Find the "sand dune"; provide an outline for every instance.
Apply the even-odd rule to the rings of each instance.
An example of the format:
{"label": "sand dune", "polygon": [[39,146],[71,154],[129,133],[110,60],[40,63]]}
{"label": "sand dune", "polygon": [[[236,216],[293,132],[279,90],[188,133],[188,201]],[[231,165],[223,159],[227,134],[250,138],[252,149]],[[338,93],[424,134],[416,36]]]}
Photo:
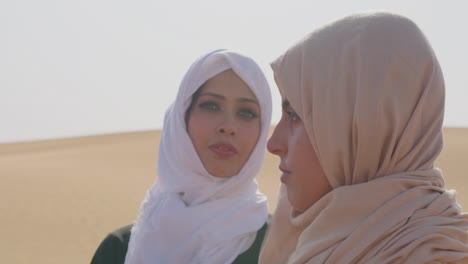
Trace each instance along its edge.
{"label": "sand dune", "polygon": [[[2,263],[38,263],[42,264],[65,263],[89,263],[95,249],[106,234],[116,228],[129,223],[137,216],[139,206],[147,189],[156,179],[156,160],[160,132],[156,131],[119,134],[8,144],[0,144],[0,213],[0,228],[2,255]],[[466,174],[468,170],[468,128],[448,128],[444,129],[445,147],[436,164],[443,170],[447,188],[456,188],[458,192],[458,200],[465,210],[468,206],[468,194]],[[278,159],[269,153],[258,178],[261,190],[270,198],[270,210],[275,207],[276,193],[279,184]]]}

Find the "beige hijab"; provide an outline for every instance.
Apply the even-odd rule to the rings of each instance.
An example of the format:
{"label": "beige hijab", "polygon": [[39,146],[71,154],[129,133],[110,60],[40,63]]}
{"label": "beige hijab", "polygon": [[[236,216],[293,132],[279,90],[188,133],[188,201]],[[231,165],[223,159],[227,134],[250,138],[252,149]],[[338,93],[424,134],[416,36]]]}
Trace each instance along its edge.
{"label": "beige hijab", "polygon": [[444,80],[438,61],[420,29],[409,19],[390,13],[374,13],[350,16],[327,25],[313,32],[272,63],[272,67],[284,97],[288,99],[306,126],[310,140],[333,190],[302,214],[293,218],[289,212],[291,206],[282,197],[261,255],[262,263],[384,263],[468,263],[468,214],[463,214],[455,199],[455,192],[445,190],[442,174],[432,166],[442,148],[442,126],[444,110]]}

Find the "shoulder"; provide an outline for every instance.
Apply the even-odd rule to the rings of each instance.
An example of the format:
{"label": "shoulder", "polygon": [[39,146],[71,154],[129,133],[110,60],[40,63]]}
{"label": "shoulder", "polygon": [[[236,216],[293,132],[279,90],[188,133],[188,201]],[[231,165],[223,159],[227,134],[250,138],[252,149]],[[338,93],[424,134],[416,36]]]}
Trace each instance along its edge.
{"label": "shoulder", "polygon": [[107,235],[105,239],[101,243],[97,249],[90,264],[100,264],[113,263],[117,264],[124,263],[130,237],[132,225],[127,225],[116,230]]}
{"label": "shoulder", "polygon": [[[105,239],[101,243],[95,253],[91,262],[91,264],[124,264],[130,237],[132,225],[128,225],[114,231],[107,235]],[[268,227],[269,217],[268,221],[263,225],[261,229],[257,232],[255,240],[251,247],[246,251],[237,257],[233,263],[234,264],[239,264],[258,263],[258,259],[262,243]]]}
{"label": "shoulder", "polygon": [[233,264],[241,264],[258,263],[259,256],[261,248],[266,232],[268,228],[268,223],[270,219],[270,215],[267,221],[257,233],[256,236],[255,240],[251,247],[246,251],[240,255],[234,260]]}

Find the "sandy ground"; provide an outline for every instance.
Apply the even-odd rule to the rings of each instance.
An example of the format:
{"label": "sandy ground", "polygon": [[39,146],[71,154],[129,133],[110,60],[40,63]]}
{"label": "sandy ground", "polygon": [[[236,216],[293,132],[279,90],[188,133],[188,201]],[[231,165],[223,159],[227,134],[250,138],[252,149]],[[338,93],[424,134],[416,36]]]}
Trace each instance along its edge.
{"label": "sandy ground", "polygon": [[[132,222],[137,215],[140,203],[146,191],[156,179],[156,164],[159,135],[158,131],[119,134],[8,144],[0,144],[0,235],[1,263],[37,263],[41,264],[68,263],[88,263],[98,245],[108,232]],[[457,189],[459,202],[466,209],[468,205],[468,128],[448,128],[444,130],[445,148],[436,165],[443,169],[447,187]],[[268,154],[258,179],[261,190],[270,198],[270,210],[274,209],[277,191],[279,185],[278,160],[275,156]]]}

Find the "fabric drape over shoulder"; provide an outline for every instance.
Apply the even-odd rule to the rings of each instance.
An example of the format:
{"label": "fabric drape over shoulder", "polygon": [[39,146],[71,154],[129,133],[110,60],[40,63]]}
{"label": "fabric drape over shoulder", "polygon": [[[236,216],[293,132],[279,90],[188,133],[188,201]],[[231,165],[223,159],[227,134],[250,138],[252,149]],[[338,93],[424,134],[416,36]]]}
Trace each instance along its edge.
{"label": "fabric drape over shoulder", "polygon": [[[283,252],[283,256],[289,256],[290,263],[468,263],[468,215],[462,213],[455,199],[455,192],[445,190],[441,172],[433,167],[434,161],[442,150],[442,129],[445,87],[441,69],[432,49],[420,29],[411,20],[398,15],[383,12],[353,15],[336,21],[316,30],[292,47],[271,65],[283,96],[287,99],[303,121],[316,154],[333,190],[299,216],[288,218],[290,226],[300,230],[295,241],[297,245],[288,252]],[[286,239],[278,231],[281,227],[273,225],[267,239]],[[261,259],[268,259],[268,253],[262,254]],[[274,240],[265,242],[274,246]]]}
{"label": "fabric drape over shoulder", "polygon": [[[262,165],[271,116],[271,99],[269,87],[264,75],[258,65],[251,59],[237,52],[226,50],[217,50],[198,59],[190,68],[182,81],[175,101],[166,112],[159,150],[158,161],[158,178],[155,184],[149,189],[141,206],[140,212],[132,232],[125,263],[230,263],[253,243],[257,231],[265,224],[268,213],[266,196],[259,192],[255,177]],[[260,106],[261,130],[259,138],[249,158],[238,175],[225,179],[214,177],[207,172],[197,154],[186,129],[185,114],[191,102],[193,93],[210,78],[231,68],[250,88],[257,98]]]}

